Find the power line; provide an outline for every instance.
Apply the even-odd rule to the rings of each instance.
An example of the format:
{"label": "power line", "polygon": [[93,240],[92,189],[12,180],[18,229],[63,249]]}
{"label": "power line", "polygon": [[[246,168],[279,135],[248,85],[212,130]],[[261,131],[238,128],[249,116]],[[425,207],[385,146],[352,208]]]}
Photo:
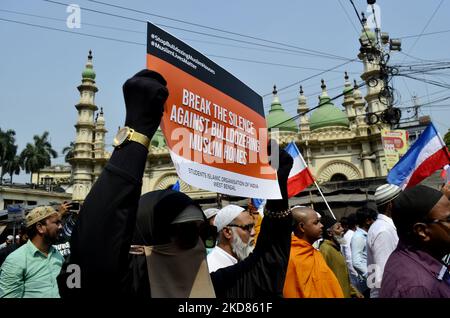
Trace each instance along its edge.
{"label": "power line", "polygon": [[[284,109],[288,109],[288,106],[292,105],[290,103],[298,100],[298,96],[279,102],[283,105]],[[322,91],[321,89],[321,91],[317,91],[313,93],[304,96],[308,99],[313,98],[319,95]],[[330,92],[343,87],[343,85],[340,85],[329,88],[327,86],[327,92]],[[272,106],[269,104],[263,107],[266,110]],[[316,84],[312,85],[302,87],[304,88],[318,85]],[[327,83],[329,83],[332,81],[328,80]]]}
{"label": "power line", "polygon": [[[353,59],[344,63],[340,64],[328,69],[321,72],[307,77],[301,80],[297,81],[293,83],[283,87],[279,89],[276,90],[281,91],[286,89],[297,85],[303,82],[311,79],[331,71],[357,60],[356,58],[354,59]],[[270,93],[264,94],[263,97],[269,96],[273,93],[271,91]]]}
{"label": "power line", "polygon": [[[2,21],[21,24],[34,27],[56,31],[79,35],[108,40],[130,44],[140,45],[141,47],[146,45],[143,43],[136,42],[118,39],[85,33],[72,31],[61,29],[35,24],[1,18],[0,19]],[[292,68],[297,69],[314,70],[318,70],[322,71],[327,72],[327,70],[306,67],[300,66],[269,62],[254,60],[223,56],[205,53],[206,56],[225,59],[236,61],[240,61],[250,63],[278,66]]]}
{"label": "power line", "polygon": [[270,127],[268,127],[268,129],[275,128],[281,125],[290,121],[293,121],[302,116],[318,108],[347,94],[354,91],[355,88],[360,88],[366,85],[366,84],[367,83],[363,82],[353,87],[349,90],[338,95],[323,102],[316,106],[309,109],[286,120],[276,124]]}
{"label": "power line", "polygon": [[354,29],[357,34],[358,36],[359,34],[359,32],[356,27],[346,10],[342,3],[341,4],[341,0],[338,0],[338,2],[340,6],[345,14],[349,22],[350,22]]}
{"label": "power line", "polygon": [[372,41],[367,33],[366,29],[362,20],[353,1],[354,0],[350,0],[350,4],[351,3],[354,10],[360,23],[368,41],[369,41],[370,46],[373,48],[375,48],[374,42],[373,44]]}
{"label": "power line", "polygon": [[146,44],[131,41],[123,40],[107,37],[96,35],[86,34],[88,33],[77,32],[61,29],[35,24],[19,21],[0,18],[0,21],[4,21],[12,23],[20,24],[39,28],[44,29],[58,31],[67,33],[72,34],[85,36],[95,38],[107,40],[124,43],[130,44],[139,45],[141,46]]}
{"label": "power line", "polygon": [[434,11],[424,27],[419,35],[416,39],[411,48],[409,51],[410,54],[413,50],[415,46],[420,39],[422,35],[428,26],[431,22],[438,10],[442,4],[444,0],[441,0],[440,2]]}
{"label": "power line", "polygon": [[[309,70],[320,71],[327,71],[327,70],[315,68],[299,66],[291,65],[276,63],[260,61],[247,59],[231,57],[222,56],[218,55],[208,54],[208,56],[219,58],[221,58],[238,61],[261,64],[277,66],[293,68]],[[328,72],[338,72],[340,71],[335,71],[332,70]]]}
{"label": "power line", "polygon": [[[241,48],[245,49],[262,51],[274,53],[280,53],[296,55],[303,55],[302,53],[286,52],[278,50],[264,50],[264,49],[245,46],[240,46],[222,43],[201,40],[195,39],[183,39],[184,41],[188,41],[204,43],[209,44],[225,46],[230,47]],[[34,17],[56,21],[65,22],[67,21],[64,19],[56,18],[52,17],[39,15],[16,11],[3,9],[0,9],[0,12],[5,12],[20,15]],[[83,22],[83,25],[91,26],[99,28],[116,30],[134,33],[142,34],[146,34],[146,32],[110,26],[104,25],[95,24]],[[315,70],[320,70],[318,69],[312,69]]]}
{"label": "power line", "polygon": [[139,13],[156,17],[186,24],[207,29],[228,34],[265,42],[268,43],[275,44],[296,49],[303,50],[309,52],[328,56],[341,59],[348,60],[348,58],[320,51],[296,46],[280,42],[265,39],[240,33],[235,32],[213,27],[208,26],[179,19],[172,18],[165,16],[152,13],[122,6],[116,5],[95,0],[87,0],[94,3],[98,3],[103,5],[133,12]]}
{"label": "power line", "polygon": [[397,37],[401,39],[406,39],[419,37],[432,35],[446,33],[450,32],[450,29],[446,30],[443,30],[432,32],[416,34],[417,35],[409,35],[403,36]]}
{"label": "power line", "polygon": [[[3,9],[0,9],[1,12],[13,13],[14,14],[26,16],[34,17],[51,20],[63,22],[66,22],[66,19],[63,19],[46,16],[39,15],[16,11]],[[146,34],[146,32],[142,31],[133,30],[129,29],[102,25],[83,22],[83,25],[86,25],[100,28],[109,29],[128,32],[143,34]]]}
{"label": "power line", "polygon": [[[187,29],[168,25],[158,23],[154,23],[158,26],[162,27],[191,33],[211,37],[242,43],[249,44],[260,47],[271,48],[298,53],[308,56],[318,57],[339,60],[350,60],[342,57],[334,57],[328,54],[318,53],[309,53],[303,49],[299,51],[298,49],[296,50],[284,48],[277,46],[268,45],[264,44],[241,40],[233,38],[202,32]],[[106,12],[92,9],[84,7],[79,7],[86,11],[97,13],[102,15],[113,16],[113,17],[125,19],[141,23],[147,23],[147,21],[116,14]],[[63,6],[67,6],[68,4],[56,1],[50,0],[41,0],[43,1]]]}

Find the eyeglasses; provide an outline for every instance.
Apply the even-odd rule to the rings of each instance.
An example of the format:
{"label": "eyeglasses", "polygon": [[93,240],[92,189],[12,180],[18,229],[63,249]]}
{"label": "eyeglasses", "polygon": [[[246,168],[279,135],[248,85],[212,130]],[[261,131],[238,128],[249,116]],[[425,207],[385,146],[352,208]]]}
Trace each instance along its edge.
{"label": "eyeglasses", "polygon": [[252,229],[255,227],[255,223],[251,223],[243,225],[235,224],[230,224],[227,226],[232,227],[238,227],[250,233],[251,233]]}

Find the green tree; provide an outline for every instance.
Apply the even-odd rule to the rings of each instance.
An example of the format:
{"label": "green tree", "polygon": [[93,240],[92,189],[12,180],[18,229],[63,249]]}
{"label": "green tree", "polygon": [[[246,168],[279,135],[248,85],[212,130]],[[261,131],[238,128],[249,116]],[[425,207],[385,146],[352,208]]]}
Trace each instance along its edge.
{"label": "green tree", "polygon": [[69,163],[70,161],[74,156],[74,150],[75,144],[74,142],[70,142],[70,145],[64,148],[63,147],[62,154],[65,155],[65,162]]}
{"label": "green tree", "polygon": [[[11,165],[10,161],[14,160],[16,156],[17,148],[15,137],[15,131],[10,129],[6,131],[2,131],[0,128],[0,184],[2,183],[3,177],[8,172],[6,166],[10,167]],[[20,173],[20,167],[19,170]]]}
{"label": "green tree", "polygon": [[[42,136],[36,135],[33,137],[34,141],[34,144],[28,143],[25,148],[20,155],[20,161],[27,174],[28,173],[34,173],[39,172],[39,170],[47,166],[51,166],[51,158],[57,158],[57,151],[53,150],[48,138],[49,133],[47,131],[42,134]],[[30,184],[32,179],[32,175],[30,175]],[[39,181],[39,173],[38,175],[38,183]]]}
{"label": "green tree", "polygon": [[14,174],[18,175],[22,169],[20,157],[16,155],[17,156],[14,156],[12,160],[7,161],[5,165],[5,170],[10,176],[10,181],[12,184],[13,180],[13,176]]}

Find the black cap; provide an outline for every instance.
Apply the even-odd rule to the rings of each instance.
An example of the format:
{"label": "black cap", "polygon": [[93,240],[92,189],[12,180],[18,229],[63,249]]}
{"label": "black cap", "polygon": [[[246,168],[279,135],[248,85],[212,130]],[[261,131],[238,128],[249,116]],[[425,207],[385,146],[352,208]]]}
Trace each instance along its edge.
{"label": "black cap", "polygon": [[423,185],[418,185],[413,187],[408,188],[401,192],[399,196],[393,201],[392,216],[394,223],[396,226],[399,234],[406,234],[411,231],[414,224],[425,220],[428,214],[440,199],[442,198],[443,194],[439,191]]}
{"label": "black cap", "polygon": [[337,220],[332,217],[328,215],[325,215],[321,217],[320,222],[323,224],[324,228],[325,231],[330,228],[339,221],[337,221]]}

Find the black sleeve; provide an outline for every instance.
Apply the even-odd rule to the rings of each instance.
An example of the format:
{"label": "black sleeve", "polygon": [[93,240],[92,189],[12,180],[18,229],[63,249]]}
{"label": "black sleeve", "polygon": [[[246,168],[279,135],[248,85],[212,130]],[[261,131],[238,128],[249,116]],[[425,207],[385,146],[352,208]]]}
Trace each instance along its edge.
{"label": "black sleeve", "polygon": [[[137,208],[141,190],[143,173],[147,156],[147,149],[138,143],[130,143],[120,149],[116,149],[103,171],[86,198],[81,210],[70,240],[71,252],[70,258],[63,268],[58,280],[61,296],[81,296],[86,297],[90,295],[118,295],[122,289],[121,283],[128,267],[128,256],[132,235],[135,227]],[[66,280],[69,274],[65,271],[68,264],[75,264],[79,266],[81,277],[81,288],[67,288]]]}
{"label": "black sleeve", "polygon": [[292,218],[290,214],[282,218],[276,218],[269,216],[264,217],[261,225],[261,229],[255,249],[250,256],[234,265],[220,269],[212,273],[211,276],[217,298],[242,298],[265,297],[282,297],[284,283],[289,257],[290,250]]}

